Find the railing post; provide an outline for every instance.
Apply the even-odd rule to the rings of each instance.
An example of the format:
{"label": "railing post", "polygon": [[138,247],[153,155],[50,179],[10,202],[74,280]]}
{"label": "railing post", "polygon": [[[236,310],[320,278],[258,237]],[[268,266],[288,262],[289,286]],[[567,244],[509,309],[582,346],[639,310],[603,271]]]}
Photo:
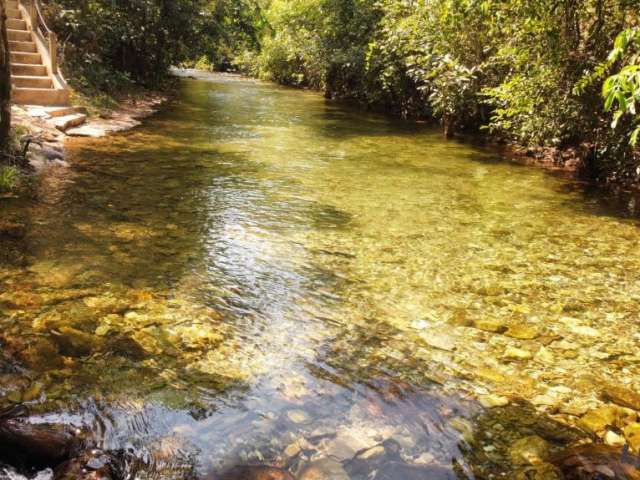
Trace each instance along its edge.
{"label": "railing post", "polygon": [[34,32],[36,32],[38,27],[37,28],[38,16],[36,6],[36,0],[30,0],[28,7],[28,12],[30,17],[31,27]]}
{"label": "railing post", "polygon": [[58,48],[57,35],[51,31],[48,35],[49,45],[49,53],[51,61],[51,66],[52,74],[54,75],[58,72],[57,52]]}

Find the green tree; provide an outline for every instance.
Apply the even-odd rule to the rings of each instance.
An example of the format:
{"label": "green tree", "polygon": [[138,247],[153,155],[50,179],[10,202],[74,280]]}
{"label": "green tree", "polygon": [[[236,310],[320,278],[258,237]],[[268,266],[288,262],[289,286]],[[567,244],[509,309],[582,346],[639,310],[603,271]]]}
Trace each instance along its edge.
{"label": "green tree", "polygon": [[640,131],[640,28],[625,29],[618,35],[608,61],[612,63],[622,61],[623,65],[618,72],[606,79],[603,86],[603,95],[605,99],[605,108],[608,112],[615,108],[615,112],[612,127],[615,129],[623,118],[627,115],[632,126],[629,135],[629,142],[634,147],[639,143]]}

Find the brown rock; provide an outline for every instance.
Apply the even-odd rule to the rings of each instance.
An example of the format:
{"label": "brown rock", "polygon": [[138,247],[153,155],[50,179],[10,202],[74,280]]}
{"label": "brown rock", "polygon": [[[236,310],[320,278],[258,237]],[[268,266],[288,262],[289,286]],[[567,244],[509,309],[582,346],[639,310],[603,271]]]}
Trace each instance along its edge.
{"label": "brown rock", "polygon": [[89,450],[82,453],[76,457],[61,464],[55,469],[53,480],[112,480],[114,477],[114,471],[115,459],[110,455],[98,450]]}
{"label": "brown rock", "polygon": [[637,459],[628,453],[622,448],[603,445],[589,444],[570,448],[553,458],[551,462],[562,471],[565,480],[598,480],[602,479],[615,480],[640,480],[640,472],[637,466]]}
{"label": "brown rock", "polygon": [[237,466],[219,476],[214,475],[207,477],[210,480],[296,480],[286,471],[275,467],[260,465],[255,466]]}
{"label": "brown rock", "polygon": [[37,467],[45,467],[56,465],[69,458],[80,443],[80,439],[73,430],[65,425],[51,424],[41,424],[29,423],[26,418],[5,418],[0,420],[0,452],[6,458],[20,459],[26,465]]}
{"label": "brown rock", "polygon": [[15,222],[9,221],[2,221],[0,224],[0,238],[5,237],[5,238],[20,239],[24,238],[26,235],[26,225]]}
{"label": "brown rock", "polygon": [[515,472],[514,480],[563,480],[564,477],[559,469],[553,465],[546,463],[524,467],[522,467]]}
{"label": "brown rock", "polygon": [[590,411],[582,417],[578,423],[581,426],[594,433],[600,433],[605,431],[607,427],[616,425],[620,412],[620,408],[613,405],[606,405]]}
{"label": "brown rock", "polygon": [[514,465],[534,465],[544,463],[548,458],[550,451],[550,447],[547,441],[540,437],[534,435],[519,439],[510,448],[510,454],[511,460]]}
{"label": "brown rock", "polygon": [[603,389],[602,394],[603,398],[621,406],[630,408],[634,410],[640,411],[640,394],[626,387],[609,385]]}
{"label": "brown rock", "polygon": [[635,422],[626,426],[623,430],[624,435],[631,449],[635,451],[636,453],[640,453],[640,423],[635,423]]}
{"label": "brown rock", "polygon": [[326,459],[318,460],[306,466],[302,471],[299,477],[299,480],[349,480],[349,477],[343,468],[341,463],[328,458]]}
{"label": "brown rock", "polygon": [[539,330],[534,326],[527,325],[523,324],[510,325],[504,335],[514,338],[524,340],[529,340],[537,338],[540,334]]}
{"label": "brown rock", "polygon": [[374,479],[379,480],[455,480],[459,478],[452,470],[434,465],[428,465],[424,466],[407,464],[399,462],[388,462],[376,473]]}

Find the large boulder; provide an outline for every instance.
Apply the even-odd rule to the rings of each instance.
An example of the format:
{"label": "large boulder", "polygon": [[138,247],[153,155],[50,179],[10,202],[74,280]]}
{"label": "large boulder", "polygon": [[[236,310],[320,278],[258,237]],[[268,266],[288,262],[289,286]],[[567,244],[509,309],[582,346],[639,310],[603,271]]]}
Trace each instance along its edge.
{"label": "large boulder", "polygon": [[13,465],[40,468],[44,468],[57,465],[71,457],[80,448],[82,441],[80,433],[66,425],[41,423],[31,423],[26,417],[5,417],[0,419],[0,458],[4,458]]}

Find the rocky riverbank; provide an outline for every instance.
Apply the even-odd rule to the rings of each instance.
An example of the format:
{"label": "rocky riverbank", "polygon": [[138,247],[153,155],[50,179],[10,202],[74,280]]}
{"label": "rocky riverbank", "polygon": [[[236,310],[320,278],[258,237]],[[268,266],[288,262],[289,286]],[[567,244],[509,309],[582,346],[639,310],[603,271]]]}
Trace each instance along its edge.
{"label": "rocky riverbank", "polygon": [[169,98],[167,94],[152,92],[125,98],[119,101],[117,107],[110,111],[97,115],[89,115],[85,123],[79,126],[62,131],[55,123],[45,107],[21,106],[13,105],[12,110],[12,117],[13,125],[18,131],[20,136],[28,135],[34,139],[30,147],[29,156],[30,162],[37,169],[50,165],[66,166],[65,160],[64,143],[69,137],[91,137],[96,138],[131,129],[140,125],[142,120],[154,114]]}

